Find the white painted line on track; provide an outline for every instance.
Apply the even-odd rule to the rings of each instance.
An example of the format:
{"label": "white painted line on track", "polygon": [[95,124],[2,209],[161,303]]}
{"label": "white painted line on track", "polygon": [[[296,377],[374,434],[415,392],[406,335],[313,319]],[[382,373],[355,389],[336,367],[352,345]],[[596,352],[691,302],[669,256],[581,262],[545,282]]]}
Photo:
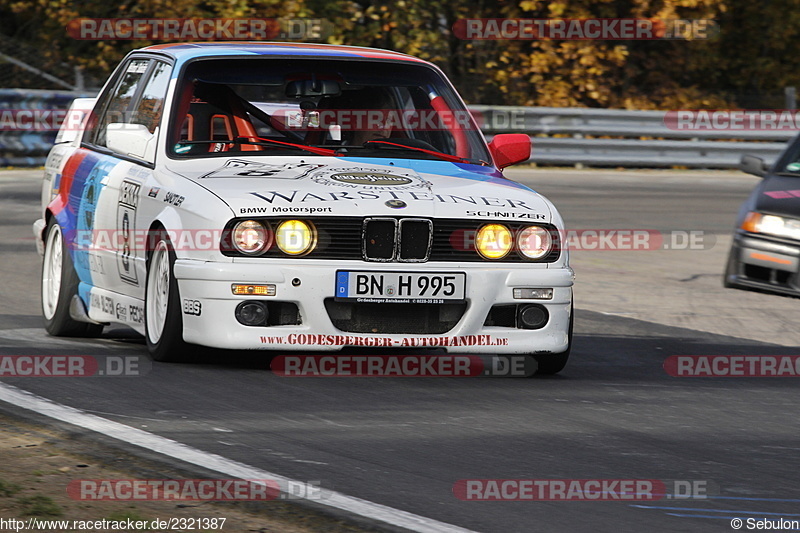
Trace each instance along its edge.
{"label": "white painted line on track", "polygon": [[39,345],[45,344],[68,347],[77,344],[86,344],[86,340],[93,340],[95,339],[75,338],[59,338],[48,336],[46,332],[43,328],[19,328],[15,329],[6,329],[0,330],[0,339],[17,343],[29,343],[33,342]]}
{"label": "white painted line on track", "polygon": [[[96,432],[123,442],[239,479],[270,479],[279,483],[282,489],[290,485],[302,488],[308,495],[319,488],[308,486],[303,482],[263,470],[214,454],[202,451],[170,439],[153,434],[63,405],[7,384],[0,382],[0,401],[8,403],[69,424]],[[473,531],[397,509],[332,491],[326,491],[324,499],[308,499],[316,503],[395,526],[422,533],[475,533]]]}

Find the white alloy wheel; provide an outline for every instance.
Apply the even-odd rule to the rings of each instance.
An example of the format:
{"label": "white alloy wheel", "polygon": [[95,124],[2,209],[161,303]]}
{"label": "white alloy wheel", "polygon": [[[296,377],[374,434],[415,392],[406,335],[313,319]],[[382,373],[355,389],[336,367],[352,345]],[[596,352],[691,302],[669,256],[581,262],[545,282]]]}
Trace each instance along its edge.
{"label": "white alloy wheel", "polygon": [[45,249],[44,261],[41,281],[43,314],[47,320],[52,320],[55,315],[58,305],[61,288],[63,261],[63,240],[60,225],[54,224],[48,233]]}
{"label": "white alloy wheel", "polygon": [[147,332],[150,342],[154,344],[158,343],[164,331],[169,304],[170,290],[170,264],[168,247],[165,241],[161,240],[156,246],[152,256],[148,274],[146,297],[146,308]]}

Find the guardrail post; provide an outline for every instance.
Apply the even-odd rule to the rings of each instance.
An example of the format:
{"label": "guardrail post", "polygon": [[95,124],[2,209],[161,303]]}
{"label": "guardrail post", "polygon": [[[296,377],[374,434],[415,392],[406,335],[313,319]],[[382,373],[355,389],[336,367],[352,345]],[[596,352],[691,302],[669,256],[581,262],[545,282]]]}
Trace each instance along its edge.
{"label": "guardrail post", "polygon": [[789,87],[785,87],[784,91],[785,97],[785,109],[790,110],[796,110],[797,106],[796,99],[796,87],[793,86]]}

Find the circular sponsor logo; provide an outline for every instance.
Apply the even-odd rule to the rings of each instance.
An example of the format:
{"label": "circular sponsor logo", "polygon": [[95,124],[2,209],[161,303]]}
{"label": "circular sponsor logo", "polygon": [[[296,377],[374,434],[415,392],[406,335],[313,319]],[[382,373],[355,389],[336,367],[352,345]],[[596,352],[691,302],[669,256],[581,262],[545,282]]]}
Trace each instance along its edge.
{"label": "circular sponsor logo", "polygon": [[326,167],[320,169],[308,177],[317,184],[332,187],[379,191],[396,191],[410,189],[422,189],[428,186],[427,182],[422,179],[411,169],[388,169],[364,167]]}
{"label": "circular sponsor logo", "polygon": [[377,172],[347,172],[345,173],[339,173],[331,175],[330,178],[336,181],[346,183],[361,185],[375,185],[379,186],[406,185],[413,182],[409,177]]}
{"label": "circular sponsor logo", "polygon": [[393,208],[398,209],[407,207],[407,203],[403,201],[398,199],[392,199],[385,202],[385,205],[391,208]]}

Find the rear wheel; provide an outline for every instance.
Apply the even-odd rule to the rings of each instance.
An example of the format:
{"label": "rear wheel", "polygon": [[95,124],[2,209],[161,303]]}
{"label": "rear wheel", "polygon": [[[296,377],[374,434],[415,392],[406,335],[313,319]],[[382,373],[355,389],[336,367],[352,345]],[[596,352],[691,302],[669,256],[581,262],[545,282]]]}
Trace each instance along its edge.
{"label": "rear wheel", "polygon": [[538,366],[537,368],[536,375],[551,375],[556,374],[565,368],[569,358],[572,346],[574,315],[574,307],[571,305],[570,315],[570,319],[568,331],[568,346],[566,351],[557,354],[539,355],[534,356]]}
{"label": "rear wheel", "polygon": [[70,315],[70,304],[73,298],[78,292],[79,279],[75,270],[64,239],[60,225],[54,219],[49,222],[46,230],[44,254],[41,276],[41,289],[42,309],[46,331],[54,336],[91,337],[99,335],[104,327],[100,325],[76,321]]}
{"label": "rear wheel", "polygon": [[177,283],[173,273],[175,254],[165,233],[157,236],[153,252],[148,259],[145,296],[145,325],[147,346],[154,360],[165,362],[187,362],[189,358],[188,346],[183,340],[183,325]]}

